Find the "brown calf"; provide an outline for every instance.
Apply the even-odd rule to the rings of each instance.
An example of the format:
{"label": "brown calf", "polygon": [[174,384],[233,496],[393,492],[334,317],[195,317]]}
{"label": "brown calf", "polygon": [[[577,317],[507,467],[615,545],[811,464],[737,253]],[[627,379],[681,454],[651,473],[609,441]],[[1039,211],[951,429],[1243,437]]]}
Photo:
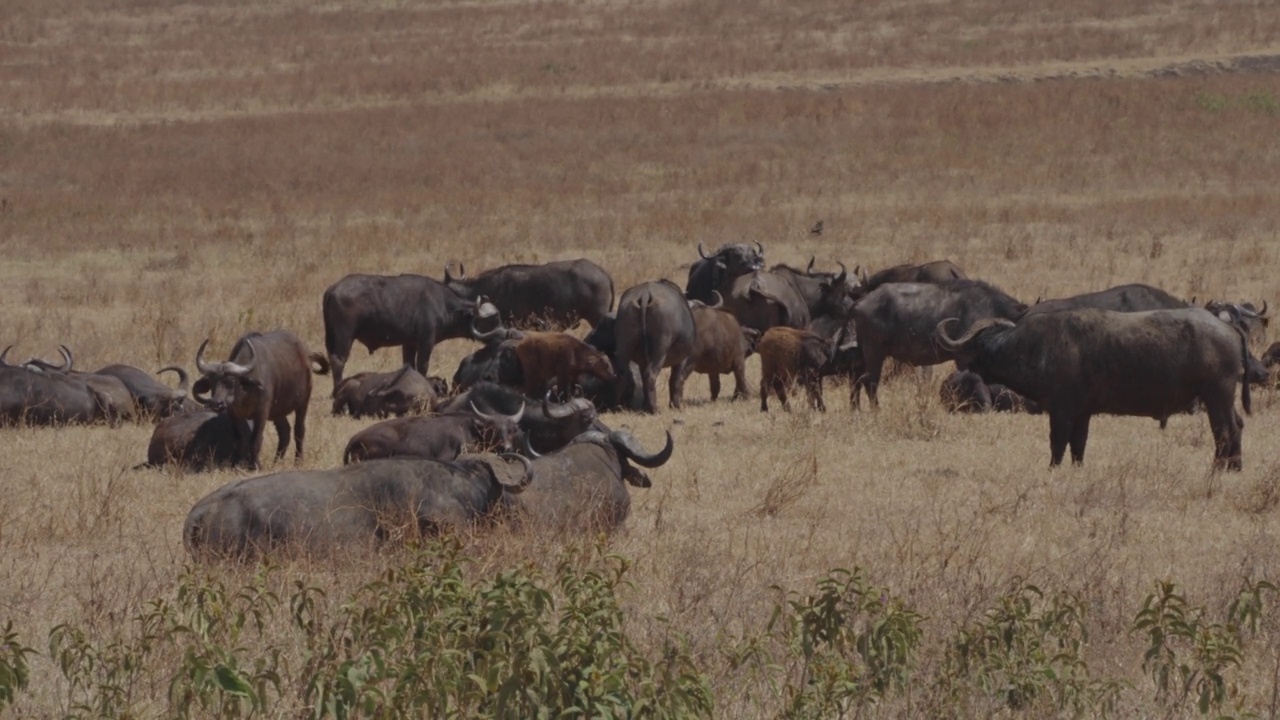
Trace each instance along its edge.
{"label": "brown calf", "polygon": [[561,392],[567,392],[582,373],[589,373],[603,380],[611,380],[615,378],[614,370],[607,356],[575,337],[564,333],[548,332],[526,332],[524,337],[514,348],[524,376],[524,393],[532,397],[539,397],[548,389],[548,385],[553,379]]}
{"label": "brown calf", "polygon": [[776,393],[785,410],[790,410],[786,389],[798,380],[805,387],[812,405],[825,412],[825,407],[822,396],[821,370],[830,360],[832,349],[830,342],[811,332],[783,326],[775,326],[766,331],[760,340],[757,349],[762,361],[762,377],[760,386],[761,412],[768,412],[768,395],[771,390]]}

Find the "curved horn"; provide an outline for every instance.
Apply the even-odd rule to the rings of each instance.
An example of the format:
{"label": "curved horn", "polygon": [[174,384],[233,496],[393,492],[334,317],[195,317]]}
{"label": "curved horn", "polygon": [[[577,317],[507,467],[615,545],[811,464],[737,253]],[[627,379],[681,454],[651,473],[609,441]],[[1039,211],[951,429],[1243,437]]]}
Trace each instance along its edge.
{"label": "curved horn", "polygon": [[1244,307],[1236,303],[1232,303],[1228,306],[1233,309],[1236,314],[1241,317],[1254,318],[1259,317],[1257,312]]}
{"label": "curved horn", "polygon": [[487,414],[480,410],[475,404],[473,400],[469,400],[468,403],[471,410],[477,416],[490,421],[495,421],[500,416]]}
{"label": "curved horn", "polygon": [[654,455],[646,454],[636,438],[629,432],[622,430],[610,432],[608,438],[618,452],[628,459],[645,468],[656,468],[666,463],[671,457],[674,447],[673,439],[669,430],[666,434],[666,443],[663,449]]}
{"label": "curved horn", "polygon": [[815,264],[816,260],[816,256],[812,255],[811,254],[811,258],[807,266],[806,270],[806,274],[812,274]]}
{"label": "curved horn", "polygon": [[206,362],[203,357],[206,348],[209,343],[209,339],[205,339],[199,347],[196,356],[196,364],[198,369],[201,374],[206,375],[216,373],[218,369],[217,365]]}
{"label": "curved horn", "polygon": [[203,406],[208,407],[212,403],[212,399],[208,397],[203,397],[197,392],[193,390],[191,396],[196,402]]}
{"label": "curved horn", "polygon": [[721,294],[718,290],[712,290],[712,293],[715,303],[707,307],[714,308],[719,308],[723,307],[723,298]]}
{"label": "curved horn", "polygon": [[249,358],[246,364],[243,365],[229,361],[225,362],[223,365],[227,372],[235,375],[242,376],[246,375],[253,370],[256,364],[256,353],[251,340],[246,339],[245,344],[249,352]]}
{"label": "curved horn", "polygon": [[848,275],[847,267],[841,262],[836,262],[841,268],[841,273],[833,279],[833,284],[839,286],[843,285]]}
{"label": "curved horn", "polygon": [[534,450],[532,446],[529,434],[526,432],[523,436],[523,446],[525,454],[528,457],[534,459],[542,457],[542,455]]}
{"label": "curved horn", "polygon": [[859,280],[862,285],[867,285],[869,278],[869,276],[865,268],[863,268],[859,265],[857,269],[860,271]]}
{"label": "curved horn", "polygon": [[947,336],[946,326],[954,322],[959,322],[958,318],[953,317],[944,319],[935,327],[935,339],[941,346],[949,351],[954,352],[962,348],[980,332],[996,325],[1012,327],[1015,323],[1002,318],[985,318],[975,321],[963,336],[954,340]]}
{"label": "curved horn", "polygon": [[453,282],[459,279],[451,274],[450,268],[447,262],[444,268],[444,282],[447,284]]}
{"label": "curved horn", "polygon": [[189,377],[185,369],[179,366],[167,366],[156,371],[157,375],[167,372],[173,372],[178,376],[179,382],[177,390],[182,396],[188,395],[190,388]]}
{"label": "curved horn", "polygon": [[710,259],[705,253],[702,242],[700,241],[697,248],[699,255],[702,259]]}
{"label": "curved horn", "polygon": [[0,353],[0,367],[14,367],[6,359],[7,353],[12,349],[13,345],[11,344]]}
{"label": "curved horn", "polygon": [[1264,298],[1262,305],[1262,309],[1256,312],[1259,317],[1265,317],[1267,312],[1268,307],[1267,302]]}
{"label": "curved horn", "polygon": [[503,459],[512,458],[516,459],[524,466],[525,470],[524,474],[519,482],[513,485],[499,482],[506,490],[518,492],[524,489],[533,479],[533,469],[532,462],[527,458],[521,455],[513,453],[505,453],[498,456]]}
{"label": "curved horn", "polygon": [[524,414],[526,406],[524,402],[522,402],[520,407],[515,414],[508,416],[503,416],[513,424],[518,425]]}
{"label": "curved horn", "polygon": [[763,257],[765,250],[764,252],[763,244],[756,240],[757,251],[760,256]]}
{"label": "curved horn", "polygon": [[550,388],[542,400],[542,409],[545,416],[551,419],[565,419],[573,416],[575,412],[570,403],[559,403],[553,406],[550,402],[551,394]]}
{"label": "curved horn", "polygon": [[57,369],[63,373],[67,373],[71,371],[74,363],[74,357],[70,349],[65,345],[59,345],[58,349],[64,360],[63,365]]}
{"label": "curved horn", "polygon": [[475,326],[474,317],[470,325],[472,338],[483,343],[488,344],[492,341],[496,340],[500,341],[505,339],[506,329],[500,324],[492,330],[484,332],[479,331]]}

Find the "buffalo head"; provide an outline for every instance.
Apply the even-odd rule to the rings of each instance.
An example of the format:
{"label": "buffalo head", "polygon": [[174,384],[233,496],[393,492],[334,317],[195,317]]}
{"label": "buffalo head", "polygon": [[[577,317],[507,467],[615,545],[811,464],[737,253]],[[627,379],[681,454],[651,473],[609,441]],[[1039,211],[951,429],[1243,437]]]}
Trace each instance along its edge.
{"label": "buffalo head", "polygon": [[[251,416],[264,390],[263,383],[252,374],[256,364],[256,358],[252,340],[247,338],[244,342],[248,357],[244,365],[233,361],[209,362],[204,359],[204,353],[209,342],[207,338],[201,343],[196,356],[196,365],[202,376],[195,386],[195,400],[217,412],[231,411],[237,417]],[[201,397],[200,393],[209,393],[209,398]]]}

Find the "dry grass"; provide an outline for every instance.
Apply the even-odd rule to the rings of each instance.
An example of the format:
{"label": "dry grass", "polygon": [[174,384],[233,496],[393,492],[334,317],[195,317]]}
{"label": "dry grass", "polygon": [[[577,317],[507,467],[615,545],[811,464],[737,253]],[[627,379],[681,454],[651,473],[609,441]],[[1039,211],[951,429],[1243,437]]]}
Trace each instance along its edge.
{"label": "dry grass", "polygon": [[[1273,69],[1280,14],[1256,2],[921,3],[753,2],[210,2],[202,4],[12,0],[0,9],[0,341],[22,358],[71,344],[81,365],[188,363],[205,336],[223,353],[243,330],[288,327],[319,347],[321,291],[348,271],[440,274],[447,261],[474,267],[587,256],[611,270],[619,289],[658,276],[682,282],[696,242],[764,241],[770,262],[883,265],[945,257],[1027,301],[1139,280],[1188,296],[1279,301],[1280,95]],[[880,412],[851,413],[840,389],[828,389],[829,413],[759,414],[754,402],[693,404],[678,416],[676,455],[635,498],[630,527],[611,542],[636,563],[626,603],[640,627],[662,613],[709,659],[721,635],[759,626],[775,597],[768,587],[805,588],[831,568],[859,565],[926,615],[932,646],[1020,577],[1088,600],[1094,667],[1133,682],[1128,715],[1150,697],[1129,623],[1156,578],[1174,579],[1196,602],[1222,607],[1244,577],[1280,579],[1277,410],[1264,395],[1245,432],[1245,473],[1213,477],[1206,418],[1177,416],[1164,433],[1140,418],[1096,420],[1086,467],[1048,471],[1044,418],[947,416],[938,405],[934,379],[902,378],[884,387]],[[35,646],[61,621],[108,630],[172,587],[185,562],[179,528],[192,503],[234,476],[139,472],[149,427],[0,430],[0,609]],[[366,582],[397,555],[290,562],[279,573],[340,591]],[[359,422],[328,417],[324,379],[314,399],[305,467],[333,466]],[[536,559],[559,539],[502,535],[472,538],[483,570]],[[1248,709],[1269,708],[1274,660],[1259,646],[1238,681]],[[43,718],[61,710],[57,672],[43,659],[21,713]],[[769,708],[744,706],[743,677],[712,666],[721,717],[769,714]],[[677,414],[613,418],[654,443]],[[454,340],[433,357],[434,371],[449,375],[470,346]],[[392,368],[398,356],[353,357],[354,369]],[[706,381],[696,377],[685,394],[706,398]]]}

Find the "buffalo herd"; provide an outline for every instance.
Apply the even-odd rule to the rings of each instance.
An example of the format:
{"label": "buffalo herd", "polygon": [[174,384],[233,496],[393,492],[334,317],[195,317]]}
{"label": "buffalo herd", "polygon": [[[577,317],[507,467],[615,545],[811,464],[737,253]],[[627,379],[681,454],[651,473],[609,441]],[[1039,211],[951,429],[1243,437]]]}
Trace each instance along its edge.
{"label": "buffalo herd", "polygon": [[[616,411],[658,412],[657,376],[669,368],[668,405],[681,409],[686,379],[695,372],[709,375],[711,402],[719,397],[721,374],[734,375],[733,400],[749,397],[744,360],[761,355],[760,408],[767,413],[772,395],[789,411],[788,390],[799,383],[814,408],[824,411],[823,379],[844,378],[855,410],[864,391],[874,409],[887,360],[916,368],[953,361],[958,369],[941,383],[942,406],[951,412],[1023,412],[1048,414],[1051,465],[1059,464],[1069,448],[1073,463],[1081,464],[1093,414],[1148,416],[1165,424],[1171,415],[1205,410],[1213,438],[1215,469],[1240,470],[1243,420],[1234,403],[1238,384],[1244,413],[1251,411],[1250,385],[1272,385],[1271,369],[1280,363],[1280,342],[1255,355],[1265,343],[1268,304],[1185,301],[1155,287],[1134,284],[1063,298],[1024,303],[946,260],[887,268],[873,274],[835,262],[838,272],[764,264],[764,246],[734,243],[709,252],[699,243],[684,289],[666,279],[643,282],[617,293],[608,272],[588,260],[498,267],[472,277],[446,266],[443,281],[419,275],[347,275],[323,292],[324,352],[314,352],[288,330],[245,334],[221,361],[208,360],[208,339],[195,352],[196,382],[178,365],[153,373],[121,364],[81,373],[68,346],[58,347],[62,362],[9,360],[12,346],[0,353],[0,425],[53,425],[155,421],[145,467],[176,466],[192,471],[230,467],[258,469],[267,422],[277,428],[277,461],[293,439],[296,458],[302,458],[313,374],[333,373],[332,413],[378,420],[352,436],[338,468],[281,472],[231,482],[198,501],[187,518],[183,539],[194,557],[245,557],[279,545],[309,550],[369,543],[500,519],[568,531],[613,530],[629,513],[628,486],[650,487],[642,468],[660,467],[672,456],[673,440],[651,453],[629,432],[608,427],[598,413]],[[370,349],[399,345],[403,364],[395,372],[343,374],[356,341]],[[480,342],[449,381],[428,374],[434,346],[447,338]],[[581,320],[591,326],[583,338],[565,331]],[[161,381],[163,372],[176,375],[176,387]]]}

